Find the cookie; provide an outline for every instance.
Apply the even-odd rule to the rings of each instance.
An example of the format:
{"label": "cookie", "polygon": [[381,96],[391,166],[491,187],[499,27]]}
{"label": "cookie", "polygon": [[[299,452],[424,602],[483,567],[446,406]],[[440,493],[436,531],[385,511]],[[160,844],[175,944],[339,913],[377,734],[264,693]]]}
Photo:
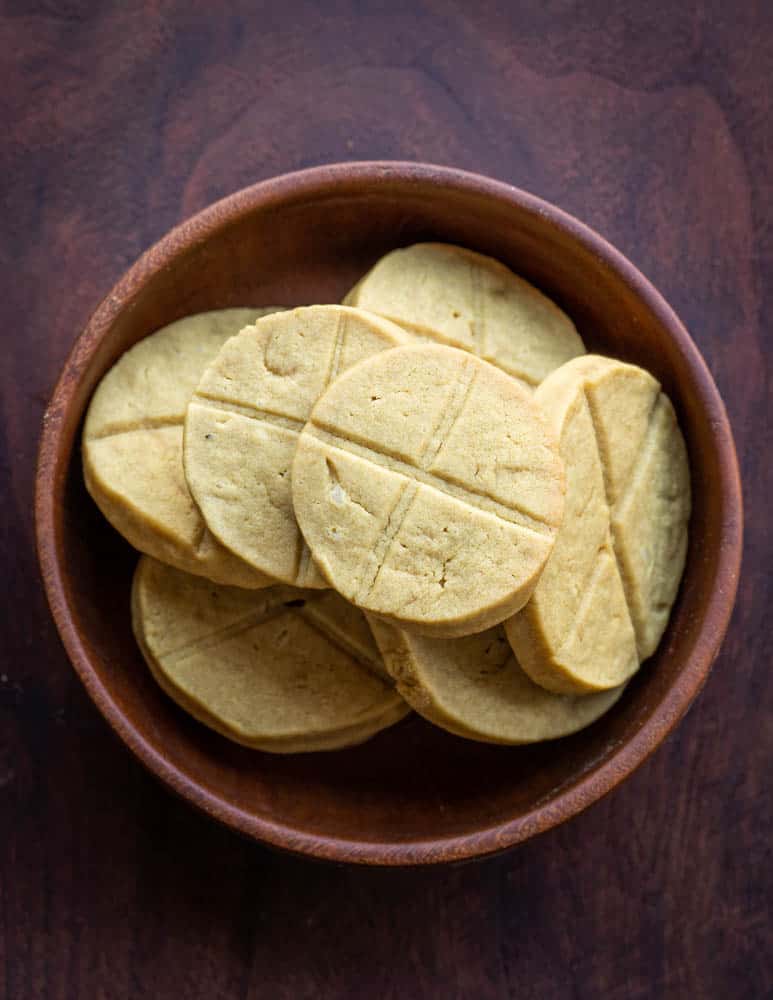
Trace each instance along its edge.
{"label": "cookie", "polygon": [[253,588],[269,586],[271,580],[230,553],[210,534],[190,494],[183,474],[182,453],[183,423],[188,402],[205,369],[227,339],[256,318],[274,309],[223,309],[185,317],[148,336],[126,352],[101,381],[89,406],[82,438],[83,468],[87,489],[107,519],[137,549],[175,567],[223,583]]}
{"label": "cookie", "polygon": [[298,436],[317,398],[339,373],[360,360],[405,340],[401,330],[386,320],[348,307],[332,305],[301,308],[267,317],[227,342],[203,375],[187,410],[184,445],[184,465],[188,484],[209,529],[221,543],[256,570],[285,583],[318,588],[328,586],[311,559],[296,522],[292,506],[291,467]]}
{"label": "cookie", "polygon": [[528,605],[504,625],[520,665],[535,682],[554,692],[583,693],[614,688],[629,678],[658,645],[676,595],[685,562],[690,508],[689,465],[685,446],[671,403],[656,380],[641,368],[610,359],[590,355],[568,363],[546,379],[534,394],[558,436],[567,476],[566,509],[553,552]]}
{"label": "cookie", "polygon": [[300,436],[292,470],[294,510],[315,561],[332,586],[354,604],[382,618],[426,634],[453,636],[484,630],[507,617],[525,604],[551,551],[563,508],[564,478],[557,445],[530,393],[500,370],[463,351],[439,345],[413,345],[385,351],[354,366],[337,379],[318,400]]}
{"label": "cookie", "polygon": [[457,735],[479,741],[510,745],[525,744],[566,736],[591,724],[610,708],[621,695],[624,686],[592,695],[578,696],[550,693],[532,682],[518,664],[501,625],[471,636],[449,640],[413,635],[371,617],[370,623],[385,663],[404,699],[427,720]]}
{"label": "cookie", "polygon": [[422,337],[467,350],[496,365],[530,386],[536,386],[553,370],[572,358],[585,353],[584,345],[571,320],[561,309],[533,286],[496,260],[457,246],[437,243],[423,243],[396,250],[383,257],[350,291],[344,302],[383,315]]}
{"label": "cookie", "polygon": [[[346,622],[353,613],[339,596],[279,585],[255,592],[219,585],[182,572],[144,556],[136,569],[132,592],[132,618],[135,635],[152,674],[168,695],[195,718],[234,741],[250,747],[280,753],[335,749],[360,743],[402,718],[410,709],[393,687],[372,671],[373,662],[380,660],[373,642],[364,639],[364,620],[359,622],[350,641]],[[326,607],[311,610],[321,597]]]}

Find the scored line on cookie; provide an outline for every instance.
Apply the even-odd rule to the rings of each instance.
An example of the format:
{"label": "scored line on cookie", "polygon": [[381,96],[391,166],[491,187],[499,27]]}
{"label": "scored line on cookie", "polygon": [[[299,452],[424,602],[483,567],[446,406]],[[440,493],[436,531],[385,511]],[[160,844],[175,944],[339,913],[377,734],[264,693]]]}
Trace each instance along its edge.
{"label": "scored line on cookie", "polygon": [[337,318],[329,369],[325,377],[323,385],[327,387],[337,378],[340,373],[341,360],[343,356],[343,350],[347,332],[347,319],[346,314],[340,313]]}
{"label": "scored line on cookie", "polygon": [[[636,471],[642,467],[641,461],[634,463],[634,466],[614,503],[612,501],[612,490],[609,478],[608,468],[609,462],[605,460],[605,449],[603,445],[603,437],[599,432],[599,416],[593,401],[584,387],[583,393],[588,409],[604,479],[605,497],[610,511],[617,510],[624,506],[629,492],[632,488],[636,478]],[[662,393],[658,390],[651,405],[644,434],[636,449],[637,453],[640,457],[646,453],[652,447],[651,442],[656,423],[656,416],[659,406]]]}
{"label": "scored line on cookie", "polygon": [[108,424],[98,432],[90,434],[87,438],[87,442],[101,440],[134,432],[160,429],[180,426],[184,425],[184,415],[169,417],[149,417],[123,421],[118,421]]}
{"label": "scored line on cookie", "polygon": [[329,641],[355,660],[361,666],[378,679],[383,680],[383,676],[378,673],[377,665],[363,653],[360,649],[338,630],[322,615],[315,611],[313,600],[304,606],[295,609],[296,615],[304,619],[307,624],[321,634]]}
{"label": "scored line on cookie", "polygon": [[[575,616],[575,620],[579,617],[581,608],[589,601],[599,577],[601,561],[599,557],[608,539],[615,564],[618,562],[612,537],[611,512],[607,500],[605,477],[606,473],[600,451],[595,428],[587,397],[583,391],[582,400],[594,437],[594,443],[602,485],[604,500],[607,511],[604,540],[599,546],[596,559],[593,560],[582,581],[577,591],[581,596]],[[569,640],[565,639],[563,646]]]}
{"label": "scored line on cookie", "polygon": [[[582,595],[569,628],[564,635],[557,652],[557,658],[560,658],[562,652],[573,642],[581,627],[585,624],[585,620],[592,603],[595,592],[602,578],[604,570],[604,563],[601,557],[605,549],[611,550],[612,560],[616,565],[617,561],[611,543],[611,538],[608,534],[605,544],[600,548],[589,572],[583,583],[581,590]],[[606,543],[610,543],[608,547]]]}
{"label": "scored line on cookie", "polygon": [[374,551],[376,567],[374,572],[367,578],[364,572],[357,589],[357,597],[354,603],[360,603],[368,598],[375,587],[379,577],[418,492],[418,485],[409,481],[404,484],[381,532],[374,546]]}
{"label": "scored line on cookie", "polygon": [[627,507],[636,492],[636,488],[647,474],[648,464],[656,449],[656,434],[658,423],[658,415],[665,406],[665,398],[662,393],[658,393],[648,416],[648,422],[641,443],[637,449],[638,459],[614,504],[610,508],[613,518]]}
{"label": "scored line on cookie", "polygon": [[[260,611],[250,613],[227,626],[215,630],[171,650],[158,653],[166,663],[178,662],[194,651],[199,652],[212,649],[227,641],[240,635],[259,625],[265,624],[286,614],[292,616],[303,616],[301,607],[288,605],[289,594],[285,594],[281,600]],[[305,602],[314,598],[304,598]]]}
{"label": "scored line on cookie", "polygon": [[447,405],[441,408],[439,420],[420,457],[418,465],[422,470],[426,471],[435,459],[452,432],[462,413],[472,390],[478,371],[468,364],[464,368],[460,379],[454,382],[448,396]]}
{"label": "scored line on cookie", "polygon": [[551,535],[555,527],[522,510],[505,505],[487,495],[456,484],[435,473],[431,473],[417,465],[366,444],[353,441],[312,421],[306,425],[306,433],[341,453],[362,459],[372,465],[386,469],[406,478],[414,480],[449,497],[465,502],[469,505],[540,536]]}
{"label": "scored line on cookie", "polygon": [[199,391],[194,397],[194,402],[198,402],[206,408],[238,415],[262,423],[300,433],[304,426],[304,421],[275,411],[263,409],[233,402],[215,395]]}
{"label": "scored line on cookie", "polygon": [[[623,506],[637,478],[637,468],[642,466],[641,462],[635,464],[634,468],[620,492],[618,503],[613,507],[610,501],[610,485],[608,481],[608,473],[598,425],[598,416],[595,412],[587,391],[583,387],[583,395],[589,414],[597,454],[602,474],[603,485],[608,515],[608,525],[612,543],[612,552],[622,584],[623,594],[629,619],[638,643],[639,639],[639,631],[632,609],[633,603],[631,592],[633,585],[620,551],[621,545],[613,513]],[[659,392],[648,416],[648,421],[644,436],[637,450],[640,457],[648,452],[655,424],[655,414],[660,396]]]}
{"label": "scored line on cookie", "polygon": [[472,260],[468,260],[470,277],[471,311],[474,318],[470,322],[470,329],[476,353],[479,357],[485,357],[486,349],[487,331],[485,313],[485,297],[483,293],[481,273]]}

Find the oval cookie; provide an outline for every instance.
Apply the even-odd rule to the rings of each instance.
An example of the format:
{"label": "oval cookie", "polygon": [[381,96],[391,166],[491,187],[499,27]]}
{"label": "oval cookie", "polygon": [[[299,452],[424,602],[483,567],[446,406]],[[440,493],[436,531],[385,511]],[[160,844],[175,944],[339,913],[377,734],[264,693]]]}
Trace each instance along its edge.
{"label": "oval cookie", "polygon": [[187,409],[184,446],[186,480],[208,526],[217,539],[253,568],[283,582],[308,587],[328,586],[313,563],[297,526],[292,505],[291,466],[299,433],[318,397],[339,373],[358,361],[403,341],[405,335],[394,324],[356,309],[327,305],[301,308],[267,317],[227,342],[204,374]]}
{"label": "oval cookie", "polygon": [[444,346],[422,345],[395,348],[360,363],[337,379],[320,398],[300,436],[293,466],[293,500],[298,523],[318,565],[336,591],[365,610],[423,633],[444,636],[465,635],[494,625],[525,604],[549,555],[563,508],[563,470],[556,443],[529,392],[500,370],[467,353]]}
{"label": "oval cookie", "polygon": [[[335,749],[360,743],[405,716],[410,709],[398,693],[372,670],[380,658],[360,613],[346,607],[341,597],[279,585],[255,592],[218,585],[144,557],[136,569],[132,592],[132,618],[135,635],[150,669],[162,689],[193,716],[230,739],[250,747],[280,753]],[[347,625],[353,611],[361,619],[350,637]],[[314,602],[323,596],[326,606],[314,609]]]}
{"label": "oval cookie", "polygon": [[457,735],[478,741],[511,745],[525,744],[566,736],[588,726],[608,710],[622,694],[623,686],[592,695],[578,696],[554,694],[533,683],[518,664],[501,625],[472,636],[450,640],[413,635],[370,617],[371,627],[386,665],[404,699],[427,720]]}
{"label": "oval cookie", "polygon": [[494,259],[457,246],[424,242],[386,254],[350,291],[344,302],[383,315],[421,336],[469,351],[494,364],[530,386],[536,386],[553,370],[572,358],[585,353],[584,345],[570,318],[541,292]]}
{"label": "oval cookie", "polygon": [[559,438],[567,476],[566,512],[551,556],[529,604],[504,626],[521,666],[539,684],[555,692],[582,693],[613,688],[629,678],[657,646],[668,619],[685,563],[690,502],[689,468],[685,445],[671,403],[656,380],[641,368],[610,359],[590,355],[568,363],[545,380],[535,394]]}
{"label": "oval cookie", "polygon": [[135,548],[183,570],[224,583],[248,588],[267,587],[271,581],[228,551],[210,534],[189,492],[183,472],[182,455],[183,426],[187,404],[204,371],[226,340],[258,317],[276,310],[233,308],[192,315],[175,322],[150,335],[128,350],[102,379],[89,406],[82,437],[83,468],[87,489],[107,519]]}

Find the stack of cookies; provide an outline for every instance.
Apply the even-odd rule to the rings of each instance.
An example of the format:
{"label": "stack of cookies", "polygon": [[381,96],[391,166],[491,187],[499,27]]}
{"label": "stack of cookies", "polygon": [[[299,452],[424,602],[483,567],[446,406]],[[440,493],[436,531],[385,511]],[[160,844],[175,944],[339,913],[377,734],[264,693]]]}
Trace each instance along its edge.
{"label": "stack of cookies", "polygon": [[109,521],[142,553],[132,588],[132,621],[141,651],[159,685],[191,715],[235,741],[273,753],[333,749],[361,742],[414,711],[462,738],[517,745],[564,736],[593,722],[620,697],[627,682],[660,643],[679,585],[686,554],[691,485],[686,450],[670,401],[650,374],[639,367],[587,353],[571,320],[539,291],[491,258],[445,244],[422,244],[388,253],[349,293],[342,304],[285,309],[229,309],[186,317],[146,338],[125,354],[102,380],[91,403],[82,435],[86,487]]}

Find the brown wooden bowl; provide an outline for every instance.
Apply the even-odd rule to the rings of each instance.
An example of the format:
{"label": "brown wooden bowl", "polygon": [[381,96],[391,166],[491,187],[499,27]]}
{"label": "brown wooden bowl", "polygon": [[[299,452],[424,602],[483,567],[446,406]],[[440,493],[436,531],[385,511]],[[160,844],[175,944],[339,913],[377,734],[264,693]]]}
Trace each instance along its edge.
{"label": "brown wooden bowl", "polygon": [[[590,805],[628,776],[672,730],[703,685],[725,632],[735,598],[742,542],[742,503],[734,444],[722,400],[696,347],[668,305],[632,264],[593,231],[554,207],[503,183],[452,169],[405,163],[360,163],[320,167],[280,177],[235,193],[177,227],[137,261],[97,309],[66,363],[44,420],[36,487],[38,553],[50,606],[68,654],[95,703],[119,736],[157,776],[199,808],[245,834],[291,851],[342,861],[397,865],[460,860],[499,851],[560,823]],[[679,598],[659,650],[634,679],[620,702],[601,720],[576,736],[526,748],[500,748],[458,739],[414,717],[355,749],[282,758],[237,747],[187,717],[156,687],[131,636],[128,589],[137,556],[109,526],[85,493],[80,465],[79,434],[85,409],[98,380],[128,347],[154,330],[188,313],[224,306],[336,302],[378,257],[395,247],[429,239],[457,243],[496,257],[539,286],[573,317],[589,348],[646,366],[659,378],[677,408],[690,453],[694,499],[688,560]]]}

